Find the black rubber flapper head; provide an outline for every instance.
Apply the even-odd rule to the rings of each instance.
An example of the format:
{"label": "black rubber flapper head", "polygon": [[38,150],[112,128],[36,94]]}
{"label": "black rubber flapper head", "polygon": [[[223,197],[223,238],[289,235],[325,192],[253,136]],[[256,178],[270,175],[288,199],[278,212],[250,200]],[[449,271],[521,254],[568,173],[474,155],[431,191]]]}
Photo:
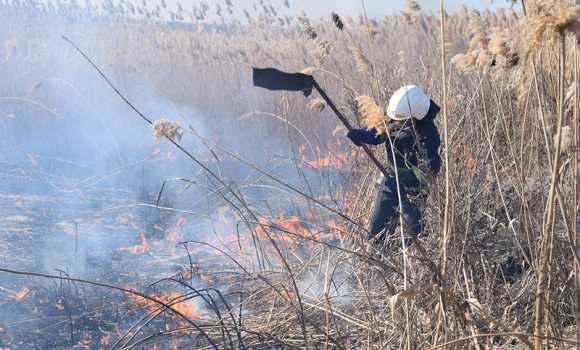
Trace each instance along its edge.
{"label": "black rubber flapper head", "polygon": [[302,91],[306,97],[310,95],[314,86],[315,82],[314,78],[310,75],[299,73],[286,73],[273,68],[253,68],[253,85],[259,87],[271,90]]}

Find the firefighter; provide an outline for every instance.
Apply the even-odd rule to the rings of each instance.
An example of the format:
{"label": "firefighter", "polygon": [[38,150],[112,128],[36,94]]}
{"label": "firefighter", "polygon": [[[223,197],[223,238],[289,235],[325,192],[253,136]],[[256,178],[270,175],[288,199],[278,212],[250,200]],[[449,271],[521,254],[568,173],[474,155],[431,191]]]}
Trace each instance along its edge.
{"label": "firefighter", "polygon": [[363,143],[375,145],[385,143],[387,150],[387,160],[386,169],[389,177],[382,176],[377,182],[379,187],[369,225],[370,241],[383,243],[393,235],[399,219],[398,214],[402,215],[405,235],[403,245],[408,246],[412,241],[408,229],[418,238],[423,232],[420,209],[417,204],[417,198],[426,199],[425,191],[431,179],[438,174],[441,164],[441,158],[439,154],[440,138],[437,128],[433,121],[440,110],[439,106],[434,102],[417,86],[407,85],[396,91],[391,98],[387,110],[388,117],[383,124],[362,129],[354,129],[348,132],[347,136],[357,147]]}

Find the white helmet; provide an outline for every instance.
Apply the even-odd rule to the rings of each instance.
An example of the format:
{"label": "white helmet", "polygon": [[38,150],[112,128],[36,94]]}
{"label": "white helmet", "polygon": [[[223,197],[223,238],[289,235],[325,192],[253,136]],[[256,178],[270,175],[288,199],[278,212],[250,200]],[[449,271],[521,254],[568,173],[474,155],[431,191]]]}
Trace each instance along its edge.
{"label": "white helmet", "polygon": [[420,88],[414,85],[407,85],[397,90],[391,97],[387,111],[387,115],[392,119],[397,120],[405,120],[413,117],[418,120],[423,119],[427,113],[430,107],[430,100]]}

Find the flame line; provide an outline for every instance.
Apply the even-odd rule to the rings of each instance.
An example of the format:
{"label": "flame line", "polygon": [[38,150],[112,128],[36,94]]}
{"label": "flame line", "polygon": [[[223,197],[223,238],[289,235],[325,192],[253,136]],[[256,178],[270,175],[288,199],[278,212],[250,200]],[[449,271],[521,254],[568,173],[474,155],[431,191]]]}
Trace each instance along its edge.
{"label": "flame line", "polygon": [[74,282],[85,283],[97,286],[109,288],[138,296],[164,307],[184,319],[188,323],[192,325],[201,335],[207,339],[214,349],[219,350],[218,346],[214,342],[206,332],[187,317],[179,311],[172,308],[170,304],[164,302],[139,292],[116,286],[104,283],[82,279],[63,276],[54,275],[30,272],[0,268],[0,272],[21,275],[31,276],[61,280],[73,281]]}
{"label": "flame line", "polygon": [[[175,140],[165,137],[170,142],[221,184],[232,196],[238,200],[241,205],[249,210],[249,215],[260,225],[259,220],[249,207],[241,193],[237,192],[233,186],[220,177],[194,156]],[[353,221],[348,216],[333,209],[303,192],[290,186],[285,183],[239,157],[232,154],[231,155],[268,177],[294,191],[311,200],[315,203],[333,212],[356,225],[359,225]],[[140,117],[152,125],[153,123],[124,97],[105,75],[90,59],[86,54],[82,51],[70,40],[62,34],[62,38],[71,44],[95,69],[128,106],[134,110]],[[278,255],[282,258],[282,262],[285,268],[291,276],[291,281],[293,288],[297,293],[296,296],[297,302],[292,304],[299,315],[304,315],[304,310],[298,286],[288,263],[283,257],[283,255],[275,241],[266,233]],[[306,347],[309,347],[306,326],[306,322],[312,324],[310,320],[305,320],[299,316],[304,340]],[[205,144],[205,142],[216,145],[202,137],[192,128],[193,133]],[[216,350],[218,349],[211,339],[200,329],[198,330],[202,333]],[[210,153],[215,156],[215,153],[210,149]],[[189,322],[193,324],[191,321],[185,318]],[[223,147],[215,146],[221,149]],[[229,154],[232,152],[225,151]],[[6,270],[0,269],[1,272]],[[157,299],[155,302],[160,303]]]}

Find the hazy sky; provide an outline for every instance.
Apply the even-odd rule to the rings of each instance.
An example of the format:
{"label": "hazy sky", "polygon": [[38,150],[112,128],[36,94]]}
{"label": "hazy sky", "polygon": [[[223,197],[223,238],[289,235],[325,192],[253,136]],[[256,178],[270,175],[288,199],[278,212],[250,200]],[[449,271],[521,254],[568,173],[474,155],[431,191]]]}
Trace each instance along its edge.
{"label": "hazy sky", "polygon": [[[261,8],[261,1],[265,6],[272,5],[280,18],[285,15],[293,16],[304,11],[309,19],[314,20],[330,17],[331,12],[336,12],[341,16],[349,16],[355,19],[363,10],[363,1],[368,17],[379,19],[384,15],[389,15],[399,10],[404,10],[406,5],[405,0],[340,0],[336,1],[322,0],[287,0],[289,8],[285,6],[285,0],[231,0],[235,18],[244,19],[243,9],[247,10],[252,16],[254,7]],[[444,7],[448,14],[460,11],[463,4],[469,9],[474,8],[480,10],[488,9],[493,11],[500,7],[511,7],[511,0],[473,0],[469,1],[461,0],[443,0]],[[203,2],[208,4],[211,12],[215,12],[216,5],[220,5],[224,10],[226,1],[222,0],[165,0],[169,9],[175,8],[178,1],[184,8],[190,8],[194,5],[198,6]],[[438,13],[440,8],[440,0],[416,0],[421,6],[424,12]],[[155,3],[162,0],[149,0],[148,3]]]}
{"label": "hazy sky", "polygon": [[[308,16],[314,19],[321,17],[328,16],[333,11],[340,14],[355,16],[363,11],[362,1],[358,0],[340,1],[302,0],[288,0],[291,10],[299,11],[304,10]],[[399,10],[405,9],[405,0],[365,0],[364,5],[368,16],[379,18]],[[488,4],[489,0],[474,0],[470,1],[458,0],[444,0],[444,4],[445,10],[449,13],[458,12],[461,8],[463,3],[468,9],[475,8],[480,10],[487,9],[494,10],[500,7],[506,7],[510,5],[504,0],[495,0],[493,4]],[[438,0],[416,0],[421,6],[423,11],[438,13],[440,8],[440,4]],[[280,3],[281,8],[284,0],[270,0],[272,5],[277,8],[276,3]],[[237,1],[242,3],[245,1]]]}
{"label": "hazy sky", "polygon": [[[355,19],[363,10],[363,2],[368,17],[379,19],[384,15],[389,15],[406,8],[406,0],[339,0],[335,1],[323,0],[287,0],[289,7],[285,7],[285,0],[232,0],[234,16],[239,20],[245,20],[243,10],[247,10],[252,17],[254,13],[254,6],[260,11],[262,2],[265,6],[271,5],[277,13],[278,17],[289,16],[294,16],[304,11],[309,19],[316,20],[323,18],[329,18],[332,11],[336,12],[341,16],[349,16]],[[494,11],[500,7],[511,7],[511,0],[443,0],[444,7],[448,14],[459,12],[464,4],[468,9],[473,9]],[[194,5],[199,7],[202,2],[207,3],[210,9],[209,14],[215,13],[216,5],[220,5],[225,10],[227,0],[165,0],[168,10],[176,10],[178,1],[185,8],[190,8]],[[421,6],[423,12],[439,13],[440,5],[439,0],[416,0]],[[156,4],[163,0],[145,0],[149,4]],[[135,0],[136,4],[141,1]]]}

